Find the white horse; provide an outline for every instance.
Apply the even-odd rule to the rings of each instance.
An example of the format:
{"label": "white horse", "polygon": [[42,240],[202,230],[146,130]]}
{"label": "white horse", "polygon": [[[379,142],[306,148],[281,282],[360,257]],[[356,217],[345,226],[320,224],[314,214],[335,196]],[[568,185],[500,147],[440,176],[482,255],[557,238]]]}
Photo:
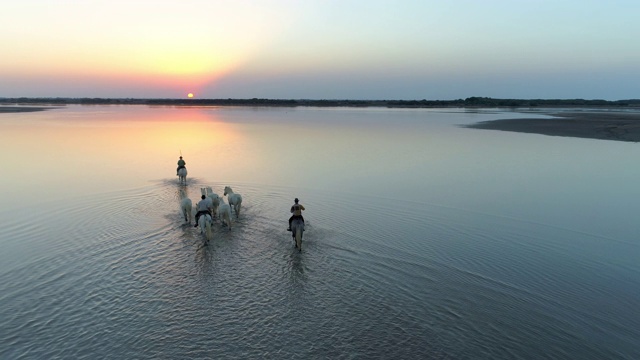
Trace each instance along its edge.
{"label": "white horse", "polygon": [[231,207],[227,204],[225,203],[224,198],[220,198],[220,204],[218,208],[218,211],[221,222],[224,226],[225,223],[228,227],[230,231],[232,226],[231,223]]}
{"label": "white horse", "polygon": [[228,201],[231,206],[233,206],[233,210],[235,211],[237,219],[239,217],[242,202],[242,198],[240,194],[235,194],[231,188],[232,187],[226,186],[224,189],[224,195],[228,196]]}
{"label": "white horse", "polygon": [[182,183],[186,184],[186,181],[187,171],[186,167],[178,170],[179,182]]}
{"label": "white horse", "polygon": [[218,208],[220,204],[220,198],[217,194],[213,192],[211,187],[204,187],[206,188],[201,188],[201,193],[211,199],[211,203],[212,207],[211,211],[214,218],[217,216]]}
{"label": "white horse", "polygon": [[183,196],[181,200],[180,205],[185,222],[190,223],[192,215],[192,203],[191,199],[185,196]]}
{"label": "white horse", "polygon": [[208,214],[204,214],[199,217],[199,221],[200,231],[204,235],[206,240],[204,244],[208,244],[210,240],[211,241],[213,237],[212,230],[212,219],[210,215]]}
{"label": "white horse", "polygon": [[299,218],[296,218],[292,220],[291,226],[292,232],[292,236],[295,242],[294,244],[299,250],[301,252],[301,248],[302,238],[304,230],[304,223],[303,219]]}

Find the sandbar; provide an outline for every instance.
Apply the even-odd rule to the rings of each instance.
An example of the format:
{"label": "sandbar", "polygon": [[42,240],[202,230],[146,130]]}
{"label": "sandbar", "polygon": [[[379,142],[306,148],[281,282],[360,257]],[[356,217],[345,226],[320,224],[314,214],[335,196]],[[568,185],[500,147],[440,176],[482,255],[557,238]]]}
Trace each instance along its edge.
{"label": "sandbar", "polygon": [[44,111],[49,109],[51,108],[43,107],[27,107],[7,106],[0,106],[0,113],[8,113],[23,112],[27,112]]}
{"label": "sandbar", "polygon": [[522,118],[518,119],[504,119],[481,122],[465,126],[470,128],[541,134],[545,135],[619,141],[634,142],[640,142],[640,111],[572,111],[550,112],[545,114],[553,116],[553,118],[541,119]]}

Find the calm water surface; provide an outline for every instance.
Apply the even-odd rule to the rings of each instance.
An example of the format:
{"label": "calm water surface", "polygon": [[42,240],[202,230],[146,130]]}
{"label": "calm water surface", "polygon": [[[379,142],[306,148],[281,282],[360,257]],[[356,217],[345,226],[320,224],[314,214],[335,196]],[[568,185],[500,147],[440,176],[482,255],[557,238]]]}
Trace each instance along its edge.
{"label": "calm water surface", "polygon": [[[460,126],[484,120],[545,115],[493,110],[434,109],[430,110],[319,108],[186,108],[131,106],[73,106],[34,113],[0,113],[0,159],[5,166],[0,189],[0,359],[93,358],[243,358],[630,359],[640,358],[640,227],[636,218],[640,211],[640,144],[469,129]],[[244,197],[243,210],[230,232],[215,222],[213,243],[204,247],[202,234],[181,219],[178,194],[184,190],[195,203],[204,185],[221,194],[227,184]],[[300,198],[307,223],[302,253],[295,251],[285,225],[294,196]],[[187,186],[179,186],[174,169],[181,152],[189,170]]]}

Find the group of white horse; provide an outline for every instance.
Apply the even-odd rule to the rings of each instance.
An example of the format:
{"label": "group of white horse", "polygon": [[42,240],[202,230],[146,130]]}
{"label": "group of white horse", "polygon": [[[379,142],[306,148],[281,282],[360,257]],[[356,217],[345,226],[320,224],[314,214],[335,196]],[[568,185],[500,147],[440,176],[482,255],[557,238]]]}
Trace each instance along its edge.
{"label": "group of white horse", "polygon": [[[223,196],[227,196],[228,204],[224,198],[213,192],[212,187],[204,187],[200,189],[202,194],[205,198],[195,204],[198,209],[201,202],[205,202],[206,208],[210,211],[211,215],[207,214],[201,215],[198,220],[200,231],[205,236],[207,243],[213,238],[213,233],[212,228],[214,219],[219,219],[222,226],[232,230],[232,215],[235,211],[235,219],[239,218],[242,204],[242,195],[234,193],[231,187],[225,186]],[[181,198],[180,205],[183,216],[186,223],[191,224],[193,205],[191,200],[187,195],[184,189],[180,193]]]}
{"label": "group of white horse", "polygon": [[[242,198],[240,194],[234,193],[231,187],[225,186],[223,196],[227,196],[228,204],[225,202],[224,198],[214,193],[211,187],[205,187],[200,189],[202,195],[206,197],[200,201],[209,202],[207,206],[212,216],[207,214],[200,216],[199,221],[200,232],[205,236],[207,244],[213,237],[212,226],[213,220],[219,218],[222,226],[226,226],[230,231],[232,227],[232,209],[238,219],[242,203]],[[296,248],[302,251],[301,247],[302,235],[304,231],[304,222],[299,219],[294,219],[291,224],[292,234]],[[193,206],[184,189],[181,192],[181,201],[180,206],[186,223],[191,224],[192,210]],[[186,181],[187,171],[185,167],[178,169],[179,183],[186,185]],[[197,209],[200,202],[195,205]]]}

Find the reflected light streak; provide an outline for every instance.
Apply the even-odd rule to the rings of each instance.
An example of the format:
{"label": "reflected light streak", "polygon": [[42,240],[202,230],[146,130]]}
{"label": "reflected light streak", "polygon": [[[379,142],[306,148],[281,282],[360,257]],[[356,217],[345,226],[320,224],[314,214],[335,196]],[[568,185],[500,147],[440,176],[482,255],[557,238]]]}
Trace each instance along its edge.
{"label": "reflected light streak", "polygon": [[[157,178],[165,178],[173,174],[180,151],[184,154],[188,168],[193,167],[193,173],[202,173],[203,169],[213,166],[215,154],[220,153],[220,149],[228,149],[243,142],[243,137],[234,125],[218,120],[214,112],[198,108],[163,108],[158,111],[142,106],[138,112],[119,112],[108,107],[103,113],[100,108],[89,108],[88,113],[66,119],[49,118],[45,120],[23,121],[14,125],[4,125],[0,140],[5,153],[20,154],[21,162],[18,171],[18,178],[26,177],[47,179],[47,181],[68,183],[70,187],[80,188],[101,183],[124,164],[136,171],[120,174],[124,178],[134,177],[144,181]],[[219,162],[221,166],[231,166],[229,156]],[[61,165],[73,170],[67,173],[58,170]],[[56,174],[60,177],[55,179],[48,174]],[[108,188],[115,184],[101,184]],[[10,163],[16,159],[4,159]]]}

